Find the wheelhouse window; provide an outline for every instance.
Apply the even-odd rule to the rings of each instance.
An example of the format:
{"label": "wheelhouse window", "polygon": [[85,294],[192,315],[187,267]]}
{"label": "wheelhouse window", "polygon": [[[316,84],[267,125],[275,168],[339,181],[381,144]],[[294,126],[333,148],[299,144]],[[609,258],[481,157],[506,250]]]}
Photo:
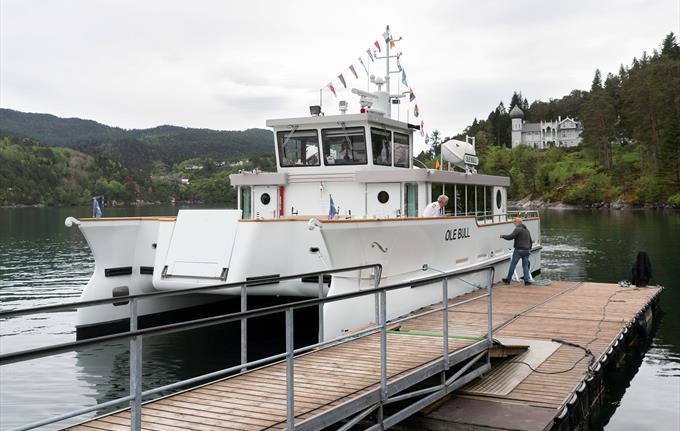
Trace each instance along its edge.
{"label": "wheelhouse window", "polygon": [[371,128],[371,138],[373,154],[373,163],[377,165],[392,166],[391,136],[391,132],[383,129]]}
{"label": "wheelhouse window", "polygon": [[348,165],[367,164],[367,157],[365,131],[363,127],[355,127],[351,128],[323,129],[322,134],[324,156],[326,165]]}
{"label": "wheelhouse window", "polygon": [[291,131],[281,131],[277,133],[277,138],[280,162],[280,167],[313,166],[320,166],[318,134],[316,130],[295,130]]}
{"label": "wheelhouse window", "polygon": [[410,163],[410,154],[409,137],[408,135],[395,132],[394,135],[394,166],[399,167],[404,167],[408,168]]}

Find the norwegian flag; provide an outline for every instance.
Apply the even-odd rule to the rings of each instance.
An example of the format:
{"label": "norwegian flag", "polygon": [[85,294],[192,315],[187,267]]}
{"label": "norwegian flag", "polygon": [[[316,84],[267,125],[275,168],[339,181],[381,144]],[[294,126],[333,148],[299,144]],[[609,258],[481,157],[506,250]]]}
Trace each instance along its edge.
{"label": "norwegian flag", "polygon": [[333,85],[331,84],[333,83],[329,83],[327,86],[331,92],[332,92],[335,97],[337,97],[336,91]]}

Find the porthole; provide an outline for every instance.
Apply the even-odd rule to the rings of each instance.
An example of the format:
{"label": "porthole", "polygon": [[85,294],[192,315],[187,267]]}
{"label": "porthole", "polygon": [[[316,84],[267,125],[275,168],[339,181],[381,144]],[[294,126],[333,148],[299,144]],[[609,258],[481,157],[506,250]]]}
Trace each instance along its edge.
{"label": "porthole", "polygon": [[498,189],[496,193],[496,205],[498,210],[502,209],[502,194],[500,189]]}
{"label": "porthole", "polygon": [[260,198],[260,200],[263,205],[267,205],[270,203],[271,199],[270,195],[267,193],[263,193]]}
{"label": "porthole", "polygon": [[380,191],[377,196],[378,201],[383,204],[387,203],[389,200],[389,196],[388,192],[384,191]]}

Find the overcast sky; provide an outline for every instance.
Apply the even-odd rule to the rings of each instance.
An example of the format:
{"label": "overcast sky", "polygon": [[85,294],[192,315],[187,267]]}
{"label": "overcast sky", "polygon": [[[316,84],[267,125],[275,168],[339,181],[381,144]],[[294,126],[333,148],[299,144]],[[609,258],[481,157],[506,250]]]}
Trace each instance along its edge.
{"label": "overcast sky", "polygon": [[[349,100],[351,112],[357,109],[354,95],[343,89],[336,77],[342,71],[350,86],[366,88],[365,75],[357,60],[378,39],[388,23],[396,36],[404,37],[397,47],[427,129],[440,129],[444,135],[456,134],[476,117],[484,117],[502,100],[507,104],[514,90],[520,90],[529,100],[559,98],[574,89],[588,89],[595,69],[616,72],[621,63],[629,64],[633,57],[657,47],[668,32],[679,33],[680,0],[553,1],[424,1],[258,1],[67,1],[0,0],[0,107],[89,119],[124,128],[144,128],[164,124],[221,129],[264,127],[265,119],[307,115],[309,105],[318,103],[319,89],[333,79],[339,98],[324,91],[324,111],[337,113],[337,100]],[[361,77],[357,82],[347,68],[352,63]]]}

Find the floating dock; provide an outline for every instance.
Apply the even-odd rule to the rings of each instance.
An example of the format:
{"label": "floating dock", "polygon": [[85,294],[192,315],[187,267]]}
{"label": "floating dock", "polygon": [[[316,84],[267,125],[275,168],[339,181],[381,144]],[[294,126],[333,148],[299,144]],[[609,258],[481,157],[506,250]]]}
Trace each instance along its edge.
{"label": "floating dock", "polygon": [[[387,336],[387,389],[391,403],[384,406],[385,411],[365,408],[381,399],[380,334],[362,336],[294,357],[294,394],[295,429],[349,428],[357,423],[361,428],[376,428],[374,415],[396,418],[384,426],[403,429],[454,430],[530,430],[569,429],[587,417],[593,404],[602,392],[602,368],[638,329],[637,325],[649,325],[652,307],[662,287],[627,288],[612,284],[569,282],[554,282],[548,286],[498,285],[493,288],[493,338],[498,341],[489,356],[498,358],[480,365],[478,358],[487,356],[487,304],[485,300],[467,302],[448,310],[448,321],[450,374],[442,374],[442,311],[435,311],[441,304],[430,306],[432,313],[390,327]],[[286,362],[278,362],[145,403],[142,408],[142,429],[153,431],[184,429],[200,431],[287,429]],[[128,408],[68,428],[80,431],[125,431],[130,429],[130,412]],[[483,295],[487,290],[480,290],[450,301],[459,303]],[[416,409],[399,405],[404,399],[421,399]],[[442,384],[437,391],[417,388],[440,379]]]}
{"label": "floating dock", "polygon": [[[582,424],[596,408],[603,390],[603,369],[625,350],[625,346],[641,333],[646,334],[651,324],[653,306],[662,287],[626,288],[613,284],[555,282],[547,287],[504,287],[494,290],[494,322],[503,322],[494,329],[494,339],[523,339],[529,344],[539,341],[539,349],[550,343],[556,349],[543,362],[533,364],[534,371],[521,361],[528,352],[494,368],[482,378],[462,388],[446,400],[407,420],[399,429],[440,430],[571,430]],[[462,333],[475,325],[484,313],[477,304],[471,303],[453,312],[450,331]],[[406,330],[427,331],[432,327],[424,319],[406,325]],[[552,342],[554,338],[584,347],[592,351],[592,357],[573,345]]]}

